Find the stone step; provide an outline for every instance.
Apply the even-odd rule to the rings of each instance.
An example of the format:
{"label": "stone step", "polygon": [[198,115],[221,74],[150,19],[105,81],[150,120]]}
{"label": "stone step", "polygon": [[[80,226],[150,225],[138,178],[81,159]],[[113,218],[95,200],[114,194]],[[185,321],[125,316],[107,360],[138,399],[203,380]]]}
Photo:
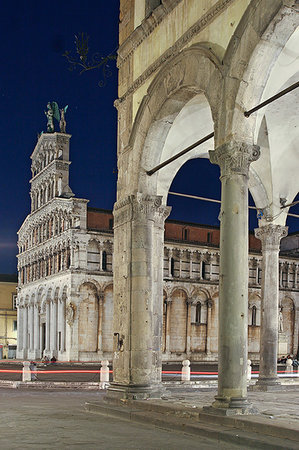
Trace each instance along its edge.
{"label": "stone step", "polygon": [[206,423],[217,424],[223,426],[237,428],[241,430],[258,433],[269,436],[292,440],[299,442],[299,429],[292,428],[288,421],[281,419],[277,423],[277,419],[273,419],[259,415],[242,415],[226,416],[211,412],[207,413],[201,408],[192,408],[170,403],[155,402],[147,401],[134,401],[134,406],[147,411],[152,411],[161,414],[173,415],[179,417],[186,417]]}
{"label": "stone step", "polygon": [[216,441],[218,445],[221,443],[228,443],[234,446],[239,446],[243,449],[248,448],[270,450],[299,450],[299,444],[291,440],[274,437],[268,435],[264,436],[262,434],[239,429],[229,426],[198,421],[189,417],[179,417],[172,414],[162,413],[126,406],[117,406],[100,402],[85,402],[85,409],[90,412],[122,420],[126,420],[146,424],[150,424],[161,428],[178,431],[199,436]]}

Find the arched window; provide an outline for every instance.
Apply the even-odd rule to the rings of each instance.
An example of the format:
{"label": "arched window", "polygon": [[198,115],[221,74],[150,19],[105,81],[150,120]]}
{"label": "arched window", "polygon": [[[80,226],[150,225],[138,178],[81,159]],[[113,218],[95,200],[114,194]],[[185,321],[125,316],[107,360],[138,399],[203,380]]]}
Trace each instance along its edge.
{"label": "arched window", "polygon": [[102,270],[105,271],[107,270],[107,255],[106,251],[103,251],[102,254]]}
{"label": "arched window", "polygon": [[256,326],[256,319],[257,309],[255,305],[252,308],[252,319],[251,324],[252,326]]}
{"label": "arched window", "polygon": [[195,323],[201,323],[201,304],[200,302],[196,304],[196,310],[195,319]]}

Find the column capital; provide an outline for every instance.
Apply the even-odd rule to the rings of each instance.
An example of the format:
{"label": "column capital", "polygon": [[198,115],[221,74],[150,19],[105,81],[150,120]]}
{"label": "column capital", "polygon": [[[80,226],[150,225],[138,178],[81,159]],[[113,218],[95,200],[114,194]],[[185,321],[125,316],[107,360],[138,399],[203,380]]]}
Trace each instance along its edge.
{"label": "column capital", "polygon": [[256,145],[253,145],[242,142],[231,141],[222,145],[213,151],[209,151],[209,154],[211,163],[219,165],[221,170],[221,177],[236,175],[243,175],[248,177],[250,163],[257,160],[260,155],[260,147]]}
{"label": "column capital", "polygon": [[121,225],[131,220],[136,220],[143,221],[152,220],[156,223],[162,225],[170,213],[171,208],[162,204],[162,196],[151,195],[140,193],[135,194],[137,195],[132,195],[123,200],[116,202],[113,210],[115,226]]}
{"label": "column capital", "polygon": [[270,224],[255,229],[255,237],[261,240],[263,250],[279,250],[280,240],[288,234],[288,227],[279,225]]}

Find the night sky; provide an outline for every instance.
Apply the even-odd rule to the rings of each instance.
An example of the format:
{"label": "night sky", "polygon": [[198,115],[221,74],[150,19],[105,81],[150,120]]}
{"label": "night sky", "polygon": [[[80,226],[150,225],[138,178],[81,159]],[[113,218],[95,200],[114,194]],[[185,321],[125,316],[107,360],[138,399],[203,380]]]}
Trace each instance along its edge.
{"label": "night sky", "polygon": [[[70,186],[77,197],[90,199],[89,206],[112,210],[116,191],[116,154],[117,116],[113,103],[117,96],[117,70],[114,60],[109,65],[112,74],[103,88],[98,87],[98,81],[102,79],[100,71],[90,71],[81,75],[76,71],[69,71],[66,59],[62,57],[64,50],[74,50],[74,35],[86,31],[90,37],[91,54],[97,52],[104,56],[116,51],[118,43],[119,0],[107,2],[103,0],[66,0],[57,2],[24,1],[18,0],[11,2],[5,0],[1,8],[0,22],[1,36],[0,106],[1,110],[1,168],[0,227],[0,273],[12,273],[16,272],[17,232],[30,209],[30,156],[37,142],[37,132],[46,131],[46,118],[44,113],[48,101],[57,101],[60,107],[69,105],[67,113],[67,132],[72,135],[70,146]],[[171,187],[172,191],[181,192],[220,199],[219,169],[208,161],[199,159],[187,162],[176,177]],[[169,204],[174,207],[170,218],[205,224],[218,225],[219,205],[169,196]],[[251,229],[256,225],[255,212],[251,216]],[[298,219],[293,219],[292,231],[298,228]]]}

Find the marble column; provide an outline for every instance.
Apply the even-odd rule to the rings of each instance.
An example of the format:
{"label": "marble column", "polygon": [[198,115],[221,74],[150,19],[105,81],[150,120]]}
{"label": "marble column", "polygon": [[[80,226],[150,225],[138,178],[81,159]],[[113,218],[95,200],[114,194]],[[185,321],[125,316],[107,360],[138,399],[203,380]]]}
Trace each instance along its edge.
{"label": "marble column", "polygon": [[171,298],[167,298],[166,300],[165,298],[166,308],[166,315],[165,334],[165,353],[168,354],[169,354],[170,350],[170,318]]}
{"label": "marble column", "polygon": [[210,151],[210,158],[211,162],[220,166],[222,191],[221,192],[220,231],[220,260],[219,293],[218,368],[218,393],[212,406],[224,410],[227,414],[236,413],[249,413],[251,409],[247,401],[247,339],[248,317],[248,184],[249,166],[251,162],[257,160],[260,154],[259,147],[232,141],[219,147],[214,151]]}
{"label": "marble column", "polygon": [[23,358],[25,358],[27,357],[28,347],[28,308],[25,304],[23,312]]}
{"label": "marble column", "polygon": [[21,358],[20,354],[23,349],[24,344],[23,337],[23,320],[24,322],[23,316],[24,312],[24,308],[23,306],[19,306],[17,309],[17,325],[18,323],[17,330],[17,346],[18,358]]}
{"label": "marble column", "polygon": [[28,312],[29,314],[28,319],[29,337],[29,348],[30,352],[33,352],[34,348],[34,305],[32,304],[30,304]]}
{"label": "marble column", "polygon": [[260,341],[260,361],[259,378],[257,384],[267,390],[270,386],[274,386],[280,384],[277,376],[277,357],[278,335],[278,311],[279,289],[279,250],[281,238],[286,236],[288,228],[280,225],[269,224],[265,226],[255,229],[255,236],[262,241],[262,259],[261,302],[261,318]]}
{"label": "marble column", "polygon": [[191,347],[191,309],[193,301],[193,299],[192,298],[188,298],[186,302],[186,346],[186,357],[189,353],[190,355]]}
{"label": "marble column", "polygon": [[211,330],[212,320],[211,322],[212,316],[212,308],[213,304],[212,300],[208,299],[206,302],[207,310],[207,314],[206,333],[206,352],[208,356],[211,352]]}
{"label": "marble column", "polygon": [[41,357],[40,356],[40,327],[39,312],[39,308],[38,304],[35,304],[34,307],[34,346],[35,358]]}
{"label": "marble column", "polygon": [[104,298],[104,294],[102,291],[99,295],[98,304],[98,336],[97,351],[102,351],[103,347],[102,348],[103,334],[103,312]]}
{"label": "marble column", "polygon": [[47,354],[50,350],[50,313],[50,301],[47,301],[46,306],[46,337],[45,342],[46,340],[45,350]]}
{"label": "marble column", "polygon": [[113,380],[107,392],[108,397],[129,398],[133,399],[155,397],[160,397],[162,390],[161,378],[162,358],[163,289],[164,222],[170,211],[169,207],[162,205],[162,197],[138,193],[116,203],[114,207],[114,318],[113,322],[114,340]]}

